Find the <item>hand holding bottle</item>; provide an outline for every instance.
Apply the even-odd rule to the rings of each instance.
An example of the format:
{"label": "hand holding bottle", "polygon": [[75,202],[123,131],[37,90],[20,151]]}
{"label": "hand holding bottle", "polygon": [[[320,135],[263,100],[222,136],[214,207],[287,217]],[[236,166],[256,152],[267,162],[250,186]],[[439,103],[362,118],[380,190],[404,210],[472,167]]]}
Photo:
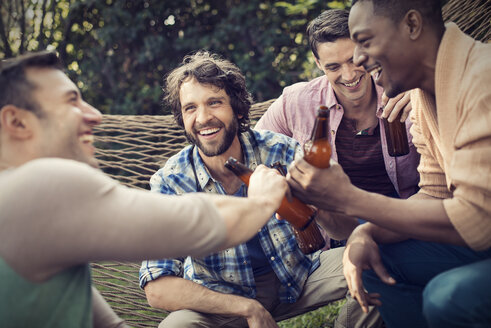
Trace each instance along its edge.
{"label": "hand holding bottle", "polygon": [[257,197],[264,200],[276,210],[280,205],[286,193],[289,189],[288,185],[284,176],[281,175],[277,170],[269,168],[264,165],[259,165],[251,175],[249,180],[248,195],[249,198]]}
{"label": "hand holding bottle", "polygon": [[410,98],[410,91],[404,92],[392,98],[388,98],[384,92],[382,96],[382,103],[384,107],[383,109],[382,118],[386,118],[388,122],[393,122],[398,120],[401,122],[405,122],[409,115],[412,109]]}
{"label": "hand holding bottle", "polygon": [[409,152],[409,147],[405,121],[412,109],[410,99],[409,92],[402,93],[391,99],[389,99],[384,95],[383,100],[386,104],[382,116],[384,130],[387,143],[388,152],[390,156],[394,157],[407,155]]}

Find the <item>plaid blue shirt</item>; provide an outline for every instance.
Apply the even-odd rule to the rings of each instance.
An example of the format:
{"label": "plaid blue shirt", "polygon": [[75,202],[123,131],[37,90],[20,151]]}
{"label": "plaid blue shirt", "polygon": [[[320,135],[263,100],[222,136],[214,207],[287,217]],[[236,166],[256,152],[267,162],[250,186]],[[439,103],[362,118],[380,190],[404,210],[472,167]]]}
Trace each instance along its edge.
{"label": "plaid blue shirt", "polygon": [[[255,281],[246,243],[202,258],[181,258],[143,261],[140,271],[140,287],[144,287],[146,283],[160,277],[169,275],[180,276],[218,292],[234,294],[254,298],[256,294]],[[309,274],[319,266],[319,252],[309,256],[303,254],[298,246],[290,225],[285,221],[272,217],[258,233],[261,246],[272,268],[282,284],[278,295],[281,302],[291,303],[296,301]],[[209,174],[195,146],[188,146],[168,160],[164,167],[153,175],[150,182],[152,191],[168,194],[183,194],[200,190],[212,193],[226,194],[224,187]],[[248,132],[242,133],[239,137],[246,165],[252,169],[256,168],[258,164],[270,165],[279,161],[285,169],[294,158],[302,155],[302,150],[296,141],[283,135],[265,131],[251,131],[256,138],[251,138]],[[194,161],[194,169],[190,161]],[[253,146],[256,141],[257,147]]]}

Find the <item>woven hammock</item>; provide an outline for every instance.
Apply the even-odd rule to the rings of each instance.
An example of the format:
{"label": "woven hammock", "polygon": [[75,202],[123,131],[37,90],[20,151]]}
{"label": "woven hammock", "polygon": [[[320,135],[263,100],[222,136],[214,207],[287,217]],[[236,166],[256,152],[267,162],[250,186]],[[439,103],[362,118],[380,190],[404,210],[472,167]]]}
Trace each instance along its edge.
{"label": "woven hammock", "polygon": [[460,29],[475,39],[485,42],[489,42],[491,39],[491,0],[450,0],[442,9],[442,13],[445,21],[453,21],[458,25]]}
{"label": "woven hammock", "polygon": [[[113,178],[130,187],[148,189],[148,183],[150,176],[163,166],[166,160],[185,146],[187,142],[182,130],[175,124],[172,116],[138,116],[104,115],[102,123],[95,129],[97,150],[96,155],[99,160],[101,169]],[[130,326],[137,327],[155,327],[166,316],[166,312],[151,308],[147,303],[145,295],[138,285],[138,271],[141,263],[114,262],[92,263],[93,282],[118,315],[125,319]],[[446,20],[454,21],[465,32],[475,38],[486,42],[490,41],[491,26],[490,0],[450,0],[443,8],[443,13]],[[251,111],[251,127],[256,122],[274,100],[253,105]]]}

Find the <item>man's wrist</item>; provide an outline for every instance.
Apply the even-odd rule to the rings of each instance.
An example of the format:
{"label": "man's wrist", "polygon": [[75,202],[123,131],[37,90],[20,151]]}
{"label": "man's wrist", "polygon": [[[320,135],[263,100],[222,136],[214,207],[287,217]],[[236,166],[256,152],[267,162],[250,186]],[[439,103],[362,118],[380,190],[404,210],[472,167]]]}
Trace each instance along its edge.
{"label": "man's wrist", "polygon": [[372,232],[373,225],[370,223],[364,223],[366,224],[361,224],[356,227],[349,238],[348,243],[350,240],[359,239],[364,239],[368,238],[373,240],[373,236]]}
{"label": "man's wrist", "polygon": [[261,304],[260,303],[253,299],[246,298],[244,297],[240,297],[241,299],[240,305],[236,308],[240,309],[240,311],[239,315],[245,318],[249,318],[249,317],[253,316],[254,313],[257,312],[257,306]]}
{"label": "man's wrist", "polygon": [[354,186],[351,186],[350,192],[348,193],[346,198],[344,202],[343,201],[344,206],[343,213],[349,216],[354,217],[359,217],[362,210],[361,209],[367,201],[368,202],[369,193]]}

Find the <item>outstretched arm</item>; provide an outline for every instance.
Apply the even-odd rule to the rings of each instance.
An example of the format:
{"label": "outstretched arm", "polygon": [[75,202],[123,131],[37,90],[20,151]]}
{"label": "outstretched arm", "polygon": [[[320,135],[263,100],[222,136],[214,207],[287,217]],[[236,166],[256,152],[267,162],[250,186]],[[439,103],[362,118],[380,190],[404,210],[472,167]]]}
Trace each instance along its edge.
{"label": "outstretched arm", "polygon": [[324,210],[319,210],[318,214],[316,218],[317,223],[322,226],[322,227],[331,238],[338,240],[344,240],[348,238],[353,230],[359,223],[355,217],[351,217],[340,213],[332,212]]}
{"label": "outstretched arm", "polygon": [[207,194],[217,207],[222,217],[224,217],[227,229],[227,239],[220,249],[225,249],[245,242],[254,236],[261,227],[265,224],[278,208],[288,188],[285,178],[280,175],[276,170],[269,168],[263,165],[259,165],[251,176],[248,189],[248,198],[233,197]]}
{"label": "outstretched arm", "polygon": [[448,217],[443,206],[443,201],[420,193],[406,200],[391,198],[359,189],[351,184],[348,177],[337,163],[333,163],[329,169],[316,169],[301,158],[291,166],[288,175],[288,182],[295,195],[301,199],[319,208],[344,214],[353,217],[359,217],[394,232],[402,234],[409,238],[414,238],[431,241],[451,243],[458,245],[465,245],[464,241],[455,229]]}
{"label": "outstretched arm", "polygon": [[[12,177],[12,184],[8,186],[12,191],[9,197],[2,197],[0,207],[6,219],[2,221],[0,255],[16,270],[25,277],[34,281],[43,281],[62,269],[78,264],[101,260],[140,260],[148,258],[169,258],[188,255],[201,256],[248,240],[265,224],[277,208],[287,189],[286,180],[273,170],[262,167],[251,178],[252,192],[249,198],[194,194],[179,196],[168,196],[124,187],[86,165],[70,161],[49,159],[34,161],[21,172],[22,178]],[[29,206],[17,200],[19,193],[31,200]]]}

